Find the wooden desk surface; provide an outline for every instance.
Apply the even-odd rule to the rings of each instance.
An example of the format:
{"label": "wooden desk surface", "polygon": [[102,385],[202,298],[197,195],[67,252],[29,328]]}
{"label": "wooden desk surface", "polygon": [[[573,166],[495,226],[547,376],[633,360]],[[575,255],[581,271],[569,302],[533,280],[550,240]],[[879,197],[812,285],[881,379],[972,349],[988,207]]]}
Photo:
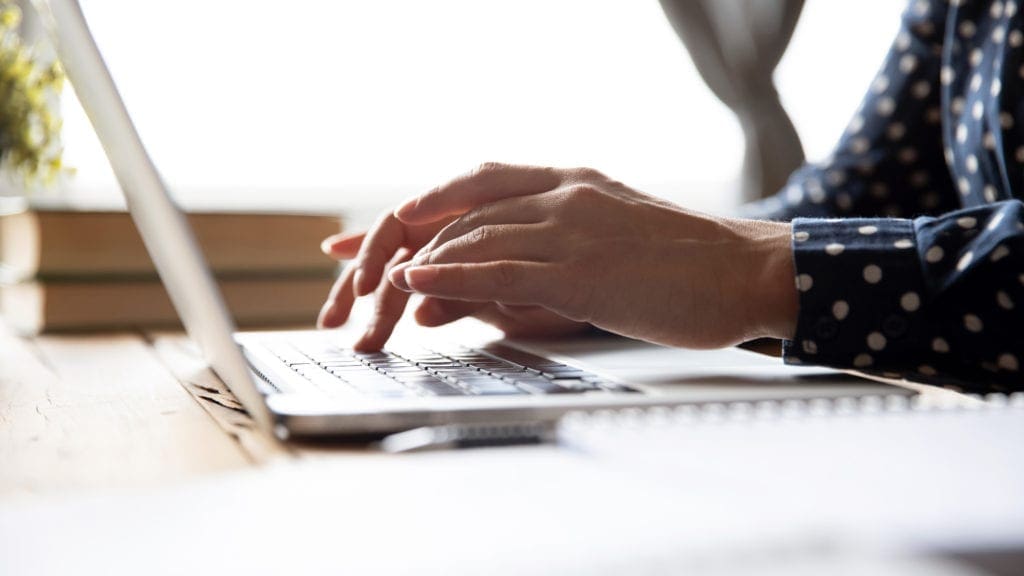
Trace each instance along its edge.
{"label": "wooden desk surface", "polygon": [[206,474],[245,467],[276,457],[288,457],[288,451],[248,432],[248,417],[236,410],[232,398],[223,395],[220,382],[181,349],[191,344],[182,335],[127,333],[103,335],[52,335],[29,339],[14,336],[5,328],[0,328],[0,462],[0,498],[86,489],[171,483]]}

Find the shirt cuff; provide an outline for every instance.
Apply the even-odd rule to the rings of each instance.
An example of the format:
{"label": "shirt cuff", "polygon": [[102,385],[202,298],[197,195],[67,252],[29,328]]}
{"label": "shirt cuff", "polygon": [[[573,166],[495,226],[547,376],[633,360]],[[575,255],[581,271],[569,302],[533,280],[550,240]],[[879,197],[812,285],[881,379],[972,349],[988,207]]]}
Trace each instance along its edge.
{"label": "shirt cuff", "polygon": [[926,375],[930,370],[914,363],[927,339],[926,320],[921,311],[926,297],[924,280],[913,221],[904,219],[798,219],[792,221],[794,263],[799,300],[799,314],[794,339],[783,342],[784,360],[790,364],[812,364],[844,369],[866,370],[897,378],[909,371]]}

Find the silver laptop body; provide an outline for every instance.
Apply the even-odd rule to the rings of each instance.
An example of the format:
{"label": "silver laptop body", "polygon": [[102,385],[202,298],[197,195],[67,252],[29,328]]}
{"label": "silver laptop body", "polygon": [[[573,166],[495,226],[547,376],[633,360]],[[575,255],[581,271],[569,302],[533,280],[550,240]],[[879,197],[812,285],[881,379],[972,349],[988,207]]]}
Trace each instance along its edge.
{"label": "silver laptop body", "polygon": [[[155,166],[146,151],[89,30],[78,0],[36,0],[36,7],[48,25],[67,74],[97,134],[125,196],[131,214],[183,324],[211,366],[262,429],[280,438],[328,435],[376,435],[428,425],[464,423],[542,422],[552,420],[570,410],[692,402],[694,398],[661,393],[657,389],[627,385],[613,378],[526,351],[523,347],[505,343],[468,347],[452,344],[405,344],[383,355],[357,355],[332,343],[331,333],[316,331],[235,334],[235,327],[184,215],[172,199]],[[466,378],[466,370],[479,373]],[[463,385],[468,379],[479,386]]]}

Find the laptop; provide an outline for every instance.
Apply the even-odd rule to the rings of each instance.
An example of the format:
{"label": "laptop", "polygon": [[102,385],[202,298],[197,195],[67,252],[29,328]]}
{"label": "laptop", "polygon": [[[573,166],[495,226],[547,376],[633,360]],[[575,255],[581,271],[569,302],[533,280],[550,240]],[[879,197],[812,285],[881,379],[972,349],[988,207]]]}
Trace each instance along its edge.
{"label": "laptop", "polygon": [[132,217],[185,328],[210,365],[261,428],[281,439],[315,436],[376,436],[426,426],[461,424],[504,424],[552,422],[569,411],[649,406],[695,402],[694,395],[659,391],[656,387],[634,383],[505,341],[468,344],[436,342],[432,339],[395,344],[378,353],[356,353],[328,331],[237,333],[208,267],[183,214],[174,201],[146,151],[93,38],[77,0],[36,0],[35,5],[49,28],[67,74],[97,134],[125,196]]}

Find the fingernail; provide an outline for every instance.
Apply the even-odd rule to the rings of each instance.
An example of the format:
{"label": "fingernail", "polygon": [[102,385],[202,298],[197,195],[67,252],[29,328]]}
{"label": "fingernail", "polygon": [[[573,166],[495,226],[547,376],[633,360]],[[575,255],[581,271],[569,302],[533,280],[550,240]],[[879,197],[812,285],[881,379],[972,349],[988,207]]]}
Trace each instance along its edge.
{"label": "fingernail", "polygon": [[397,288],[404,291],[411,291],[405,279],[404,272],[409,266],[408,262],[397,265],[390,270],[388,277],[390,282]]}
{"label": "fingernail", "polygon": [[333,243],[331,238],[327,238],[321,242],[320,247],[321,251],[329,256],[332,252],[332,247]]}
{"label": "fingernail", "polygon": [[405,280],[413,289],[422,289],[427,287],[440,275],[440,270],[435,266],[416,266],[405,269]]}

